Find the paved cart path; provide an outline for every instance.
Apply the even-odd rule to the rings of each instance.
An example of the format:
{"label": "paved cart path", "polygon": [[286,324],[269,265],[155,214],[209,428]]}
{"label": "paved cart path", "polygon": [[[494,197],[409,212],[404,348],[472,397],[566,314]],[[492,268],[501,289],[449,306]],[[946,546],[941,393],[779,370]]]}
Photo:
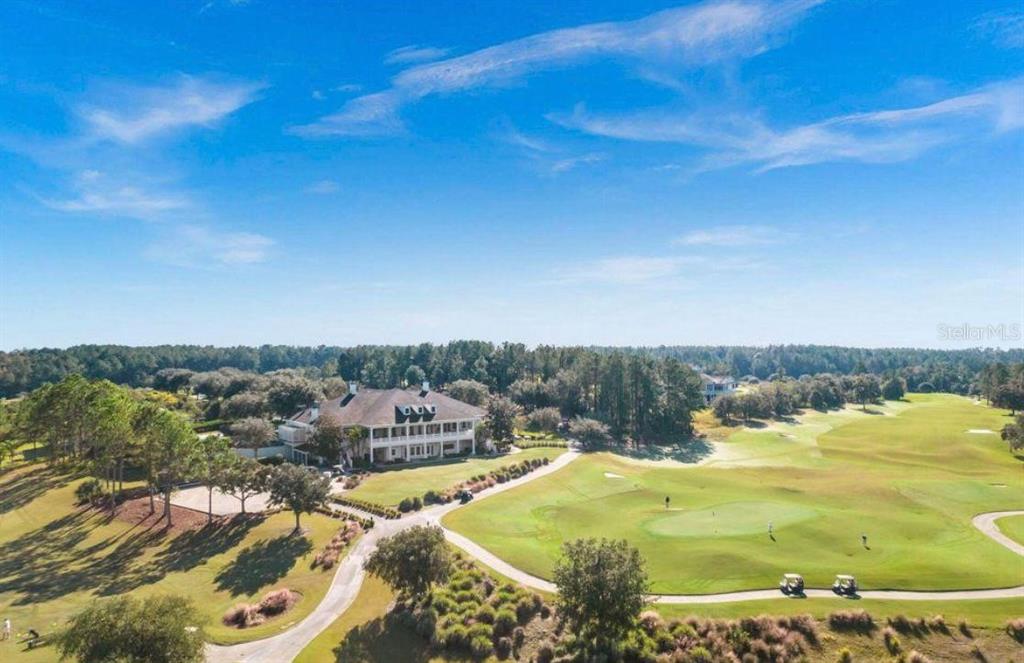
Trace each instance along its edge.
{"label": "paved cart path", "polygon": [[[327,594],[315,610],[298,624],[279,635],[256,641],[229,646],[208,645],[206,660],[210,663],[279,663],[293,660],[301,650],[350,606],[358,594],[365,575],[363,563],[381,539],[412,526],[428,524],[443,526],[440,521],[444,515],[461,506],[457,501],[449,504],[431,507],[414,514],[390,521],[377,518],[375,527],[360,538],[339,566]],[[945,601],[1002,598],[1024,598],[1024,585],[1016,587],[995,589],[942,591],[869,590],[858,593],[861,598],[872,599]],[[516,568],[461,534],[444,528],[446,539],[494,570],[525,586],[553,594],[556,590],[551,582]],[[777,588],[702,595],[653,595],[652,602],[668,604],[705,604],[774,599],[781,596]],[[485,499],[559,470],[579,457],[579,452],[570,450],[552,462],[520,478],[489,488],[477,494],[476,500]],[[1001,517],[1024,514],[1024,510],[978,514],[971,523],[984,534],[1019,555],[1024,556],[1024,546],[1001,534],[995,522]],[[831,598],[836,596],[828,589],[807,589],[805,595],[809,598]]]}

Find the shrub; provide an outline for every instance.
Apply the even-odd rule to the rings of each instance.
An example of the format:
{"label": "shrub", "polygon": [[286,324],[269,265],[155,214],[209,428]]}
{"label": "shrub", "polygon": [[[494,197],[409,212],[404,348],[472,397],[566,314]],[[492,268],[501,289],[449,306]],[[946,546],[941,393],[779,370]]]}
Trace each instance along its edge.
{"label": "shrub", "polygon": [[640,614],[638,621],[638,625],[649,635],[653,635],[660,629],[664,628],[664,621],[656,611],[648,610]]}
{"label": "shrub", "polygon": [[502,636],[510,634],[517,625],[517,616],[510,610],[503,608],[496,613],[494,621],[494,630],[495,634]]}
{"label": "shrub", "polygon": [[444,615],[454,611],[456,608],[456,603],[450,598],[446,596],[442,596],[440,597],[435,597],[432,602],[432,605],[439,615]]}
{"label": "shrub", "polygon": [[79,484],[75,490],[75,495],[76,499],[79,504],[90,503],[94,503],[100,500],[104,493],[101,482],[95,478],[90,478]]}
{"label": "shrub", "polygon": [[928,627],[932,630],[947,634],[949,633],[949,629],[943,616],[941,615],[935,615],[928,620]]}
{"label": "shrub", "polygon": [[264,622],[265,618],[259,611],[258,606],[244,603],[240,603],[235,605],[227,611],[222,618],[223,623],[228,626],[233,626],[237,628],[246,628],[260,624]]}
{"label": "shrub", "polygon": [[475,617],[478,621],[487,624],[494,624],[495,620],[495,610],[489,605],[481,605],[477,611]]}
{"label": "shrub", "polygon": [[402,513],[407,513],[414,510],[413,501],[412,499],[407,497],[401,500],[398,505],[398,510]]}
{"label": "shrub", "polygon": [[517,619],[520,623],[524,623],[528,622],[535,612],[535,604],[531,597],[523,597],[516,603],[515,610]]}
{"label": "shrub", "polygon": [[478,597],[475,592],[468,590],[464,590],[462,591],[457,591],[454,596],[455,602],[461,604],[472,602],[474,603],[478,603]]}
{"label": "shrub", "polygon": [[919,652],[915,650],[911,650],[907,657],[907,663],[931,663],[931,659]]}
{"label": "shrub", "polygon": [[988,659],[984,652],[980,648],[977,644],[973,644],[971,648],[971,656],[982,663],[986,663]]}
{"label": "shrub", "polygon": [[259,611],[266,616],[273,616],[284,612],[294,606],[298,599],[298,595],[286,588],[282,588],[268,593],[263,597],[258,605]]}
{"label": "shrub", "polygon": [[829,615],[829,625],[836,630],[853,630],[865,632],[874,628],[874,621],[870,614],[863,610],[852,610],[848,611],[840,611],[834,612]]}
{"label": "shrub", "polygon": [[898,614],[887,618],[887,623],[897,631],[904,634],[914,632],[919,630],[914,621],[902,614]]}
{"label": "shrub", "polygon": [[470,653],[475,657],[480,658],[484,658],[490,655],[493,650],[492,644],[490,639],[484,636],[478,636],[471,639],[469,647]]}
{"label": "shrub", "polygon": [[512,651],[512,641],[507,637],[500,637],[495,644],[494,649],[498,658],[503,660],[508,658]]}
{"label": "shrub", "polygon": [[434,608],[427,608],[419,613],[416,619],[416,623],[415,628],[417,633],[424,637],[428,637],[435,632],[438,618],[438,614]]}
{"label": "shrub", "polygon": [[837,658],[837,663],[853,663],[853,656],[849,648],[844,647],[838,651]]}
{"label": "shrub", "polygon": [[553,646],[548,642],[544,642],[538,648],[535,656],[537,663],[550,663],[554,660],[555,652]]}
{"label": "shrub", "polygon": [[689,661],[692,663],[713,663],[714,659],[709,651],[704,647],[699,645],[689,649]]}
{"label": "shrub", "polygon": [[453,649],[465,647],[469,645],[469,639],[467,631],[465,627],[457,624],[448,629],[445,638],[445,643],[448,647]]}
{"label": "shrub", "polygon": [[332,501],[343,506],[347,506],[371,513],[371,514],[388,519],[395,519],[401,517],[401,512],[394,508],[341,495],[332,496]]}
{"label": "shrub", "polygon": [[1020,618],[1012,619],[1006,623],[1006,631],[1010,636],[1012,638],[1019,643],[1024,643],[1024,617]]}
{"label": "shrub", "polygon": [[518,648],[522,646],[525,640],[525,630],[521,627],[516,627],[513,632],[513,643],[516,648]]}
{"label": "shrub", "polygon": [[882,633],[885,646],[888,651],[891,655],[897,655],[901,650],[901,645],[900,640],[895,630],[891,627],[888,626],[884,628]]}
{"label": "shrub", "polygon": [[958,629],[964,636],[969,638],[973,638],[973,634],[968,623],[965,619],[961,619],[958,623]]}

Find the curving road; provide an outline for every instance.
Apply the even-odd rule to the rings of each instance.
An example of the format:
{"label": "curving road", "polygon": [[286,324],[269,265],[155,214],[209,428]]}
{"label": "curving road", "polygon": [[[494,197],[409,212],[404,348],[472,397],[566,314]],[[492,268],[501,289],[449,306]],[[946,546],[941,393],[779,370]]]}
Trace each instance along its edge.
{"label": "curving road", "polygon": [[[516,568],[466,537],[444,527],[440,521],[444,515],[461,506],[457,501],[449,504],[431,507],[414,514],[390,521],[376,518],[376,526],[360,539],[339,566],[326,596],[310,615],[289,630],[270,638],[229,646],[208,645],[206,660],[210,663],[276,663],[293,660],[303,648],[350,606],[358,594],[364,577],[363,562],[381,539],[415,525],[431,524],[443,527],[447,540],[499,573],[527,587],[553,594],[557,590],[551,582]],[[1024,585],[1018,587],[978,590],[933,591],[869,590],[860,592],[859,597],[867,599],[913,600],[965,600],[1003,598],[1024,598]],[[652,602],[666,604],[706,604],[774,599],[782,596],[776,588],[715,594],[689,595],[652,595]],[[522,477],[477,493],[476,500],[485,499],[561,469],[580,456],[579,452],[570,450],[552,462]],[[1024,510],[978,514],[971,523],[984,534],[1019,555],[1024,556],[1024,547],[1001,533],[995,523],[1001,517],[1024,514]],[[836,594],[826,589],[807,589],[806,598],[834,598]]]}
{"label": "curving road", "polygon": [[[381,539],[413,526],[438,523],[442,516],[460,505],[457,501],[446,505],[435,506],[396,520],[387,520],[374,517],[375,526],[360,538],[339,565],[331,585],[321,603],[302,621],[278,635],[255,641],[228,646],[208,645],[206,649],[207,663],[280,663],[293,660],[301,650],[350,606],[358,594],[365,576],[363,563]],[[512,489],[526,482],[557,471],[580,456],[578,452],[570,450],[553,461],[521,477],[485,490],[476,496],[480,499]],[[345,506],[345,510],[355,512],[359,510]]]}

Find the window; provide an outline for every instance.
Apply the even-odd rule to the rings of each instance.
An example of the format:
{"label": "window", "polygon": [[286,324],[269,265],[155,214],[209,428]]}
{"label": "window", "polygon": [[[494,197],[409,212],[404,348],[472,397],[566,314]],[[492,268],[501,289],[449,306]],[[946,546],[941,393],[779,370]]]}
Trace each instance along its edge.
{"label": "window", "polygon": [[459,423],[459,429],[460,431],[464,431],[468,430],[472,428],[472,422],[467,421],[463,421]]}
{"label": "window", "polygon": [[452,422],[443,424],[444,428],[443,429],[445,433],[452,432],[456,432],[457,428],[456,423]]}
{"label": "window", "polygon": [[406,429],[403,425],[399,427],[395,427],[391,428],[391,437],[403,437],[406,433]]}

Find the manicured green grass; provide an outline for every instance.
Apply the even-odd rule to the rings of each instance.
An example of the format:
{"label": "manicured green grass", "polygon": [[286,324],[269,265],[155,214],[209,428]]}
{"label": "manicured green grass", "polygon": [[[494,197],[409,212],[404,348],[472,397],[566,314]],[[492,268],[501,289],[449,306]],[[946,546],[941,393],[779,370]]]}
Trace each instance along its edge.
{"label": "manicured green grass", "polygon": [[357,597],[350,607],[304,648],[296,658],[294,663],[319,663],[335,661],[337,656],[334,650],[339,646],[353,629],[372,621],[384,617],[390,604],[394,599],[394,594],[386,584],[375,576],[367,575]]}
{"label": "manicured green grass", "polygon": [[[270,636],[307,615],[321,600],[334,574],[309,568],[313,558],[340,526],[338,521],[321,515],[302,516],[307,538],[290,536],[295,521],[290,513],[280,513],[264,520],[236,521],[233,525],[166,535],[156,527],[134,526],[100,513],[74,507],[73,491],[78,480],[37,465],[0,476],[0,617],[10,617],[17,633],[33,627],[45,635],[63,624],[69,616],[97,598],[130,592],[138,596],[171,592],[192,598],[208,619],[207,631],[213,642],[230,643]],[[255,602],[269,590],[285,586],[303,595],[296,608],[266,624],[242,631],[226,627],[219,622],[224,612],[237,602]],[[55,652],[48,648],[26,653],[14,642],[0,642],[0,661],[55,661]]]}
{"label": "manicured green grass", "polygon": [[[1021,461],[1008,454],[997,435],[966,434],[969,429],[998,430],[1008,419],[1005,413],[958,396],[913,394],[907,402],[831,413],[812,413],[799,419],[806,423],[778,424],[734,433],[722,446],[721,457],[699,467],[683,467],[676,463],[646,463],[605,453],[585,455],[561,471],[446,515],[444,524],[470,537],[511,564],[542,577],[549,577],[563,541],[584,537],[626,538],[640,549],[646,559],[654,593],[706,593],[774,587],[783,572],[801,572],[811,587],[828,587],[837,573],[854,573],[864,588],[942,589],[1000,587],[1021,584],[1022,559],[975,530],[969,521],[975,513],[1024,507],[1021,491],[1002,486],[1020,486]],[[769,520],[774,524],[775,541],[766,533]],[[868,547],[861,546],[861,533],[868,534]]]}
{"label": "manicured green grass", "polygon": [[447,461],[406,468],[400,467],[372,474],[359,486],[345,495],[383,505],[397,505],[404,497],[422,497],[427,490],[444,490],[455,484],[477,475],[485,474],[500,467],[531,459],[544,457],[553,459],[564,453],[565,449],[553,448],[525,449],[518,453],[494,457],[480,456],[467,456]]}
{"label": "manicured green grass", "polygon": [[996,523],[1000,531],[1008,537],[1019,543],[1024,544],[1024,515],[1001,517]]}

